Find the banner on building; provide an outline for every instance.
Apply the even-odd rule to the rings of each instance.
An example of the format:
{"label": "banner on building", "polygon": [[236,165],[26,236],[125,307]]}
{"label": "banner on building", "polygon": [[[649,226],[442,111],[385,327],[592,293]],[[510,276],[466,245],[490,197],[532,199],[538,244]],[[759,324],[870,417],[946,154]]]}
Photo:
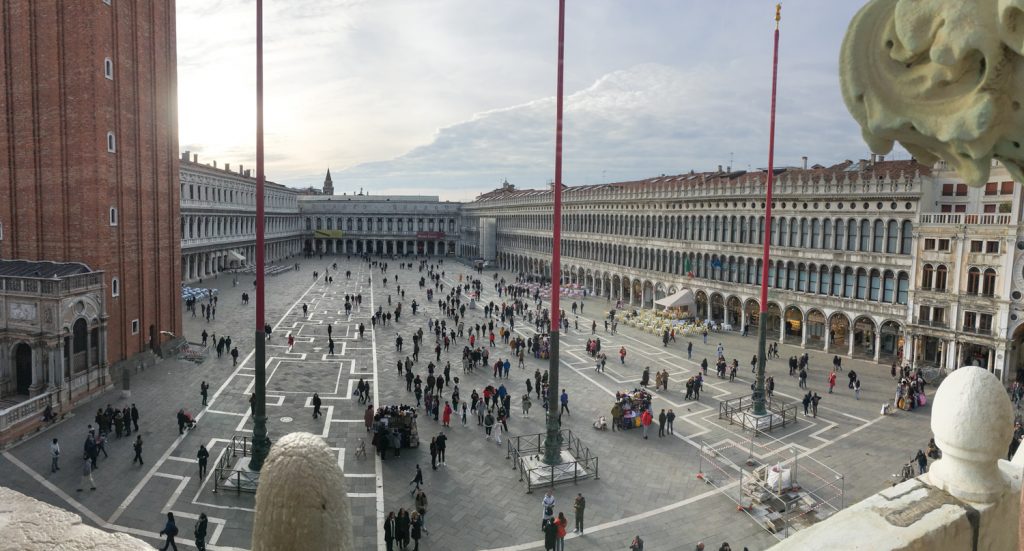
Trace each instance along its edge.
{"label": "banner on building", "polygon": [[314,230],[314,237],[319,238],[341,238],[344,234],[342,230]]}
{"label": "banner on building", "polygon": [[418,239],[443,239],[446,233],[442,232],[419,231],[421,232],[417,232],[416,237]]}

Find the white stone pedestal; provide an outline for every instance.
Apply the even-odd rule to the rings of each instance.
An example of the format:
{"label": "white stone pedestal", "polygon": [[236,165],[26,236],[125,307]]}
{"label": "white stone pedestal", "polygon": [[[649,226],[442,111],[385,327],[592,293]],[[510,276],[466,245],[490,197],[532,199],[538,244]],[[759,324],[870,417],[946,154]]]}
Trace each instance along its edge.
{"label": "white stone pedestal", "polygon": [[561,463],[554,465],[547,465],[543,460],[543,455],[533,455],[523,458],[523,465],[530,479],[531,486],[550,483],[553,479],[555,483],[591,477],[593,473],[585,469],[583,465],[576,463],[573,455],[568,450],[561,450]]}
{"label": "white stone pedestal", "polygon": [[236,459],[234,467],[233,466],[234,473],[220,484],[221,488],[239,490],[247,492],[255,492],[258,487],[260,472],[251,470],[249,466],[250,457],[245,456],[241,456]]}

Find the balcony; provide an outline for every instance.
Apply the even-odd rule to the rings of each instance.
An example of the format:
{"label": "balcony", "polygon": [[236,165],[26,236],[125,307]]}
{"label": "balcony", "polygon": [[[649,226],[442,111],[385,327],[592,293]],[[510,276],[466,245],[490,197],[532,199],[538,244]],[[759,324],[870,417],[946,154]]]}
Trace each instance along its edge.
{"label": "balcony", "polygon": [[985,336],[992,336],[992,328],[973,327],[965,326],[962,328],[962,332],[970,334],[980,335]]}
{"label": "balcony", "polygon": [[922,214],[920,218],[920,224],[959,225],[967,224],[978,225],[1007,225],[1011,224],[1011,214],[968,214],[960,213],[956,214],[948,213],[940,213],[938,214]]}
{"label": "balcony", "polygon": [[942,328],[948,328],[948,323],[944,320],[939,320],[923,319],[915,317],[914,320],[914,324],[924,326]]}

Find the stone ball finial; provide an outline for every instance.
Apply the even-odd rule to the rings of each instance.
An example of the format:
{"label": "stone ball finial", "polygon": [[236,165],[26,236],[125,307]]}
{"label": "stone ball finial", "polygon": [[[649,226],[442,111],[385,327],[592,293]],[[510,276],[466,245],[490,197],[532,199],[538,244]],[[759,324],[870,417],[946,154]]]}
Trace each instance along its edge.
{"label": "stone ball finial", "polygon": [[312,549],[331,551],[351,551],[355,549],[352,537],[350,511],[343,472],[339,467],[337,459],[321,437],[309,433],[299,432],[286,435],[275,443],[261,470],[256,499],[256,509],[251,547],[253,551],[296,551]]}
{"label": "stone ball finial", "polygon": [[1010,486],[998,468],[998,460],[1005,455],[1011,437],[1013,418],[1012,407],[1003,386],[995,376],[983,368],[968,366],[956,370],[945,379],[939,387],[932,402],[931,427],[936,443],[942,451],[942,458],[933,463],[927,474],[929,483],[960,499],[982,503],[992,503]]}
{"label": "stone ball finial", "polygon": [[999,160],[1018,182],[1024,178],[1024,112],[1021,108],[1024,98],[1019,82],[1024,70],[1024,2],[1017,0],[870,0],[850,23],[840,54],[840,76],[843,98],[850,112],[862,128],[863,138],[874,153],[887,154],[897,140],[923,164],[944,160],[970,185],[979,186],[987,183],[993,159]]}

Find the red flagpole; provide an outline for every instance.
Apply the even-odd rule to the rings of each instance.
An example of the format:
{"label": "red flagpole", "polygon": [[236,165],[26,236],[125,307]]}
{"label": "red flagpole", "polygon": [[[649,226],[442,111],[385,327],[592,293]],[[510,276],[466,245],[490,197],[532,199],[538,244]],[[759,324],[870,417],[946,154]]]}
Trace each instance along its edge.
{"label": "red flagpole", "polygon": [[770,123],[768,167],[766,191],[766,198],[761,282],[758,357],[758,366],[753,397],[753,407],[755,415],[763,415],[767,413],[767,409],[765,405],[765,366],[766,362],[767,326],[770,247],[771,239],[773,188],[774,152],[779,43],[779,22],[781,18],[781,4],[776,5],[776,28],[774,34],[774,44]]}
{"label": "red flagpole", "polygon": [[547,415],[544,460],[549,465],[561,464],[561,451],[560,416],[555,413],[559,408],[560,401],[559,382],[559,353],[560,305],[560,246],[562,167],[563,94],[564,37],[565,15],[565,0],[559,0],[558,43],[556,109],[555,174],[553,190],[553,229],[551,275],[551,306],[549,336],[549,382],[548,397],[550,405]]}

